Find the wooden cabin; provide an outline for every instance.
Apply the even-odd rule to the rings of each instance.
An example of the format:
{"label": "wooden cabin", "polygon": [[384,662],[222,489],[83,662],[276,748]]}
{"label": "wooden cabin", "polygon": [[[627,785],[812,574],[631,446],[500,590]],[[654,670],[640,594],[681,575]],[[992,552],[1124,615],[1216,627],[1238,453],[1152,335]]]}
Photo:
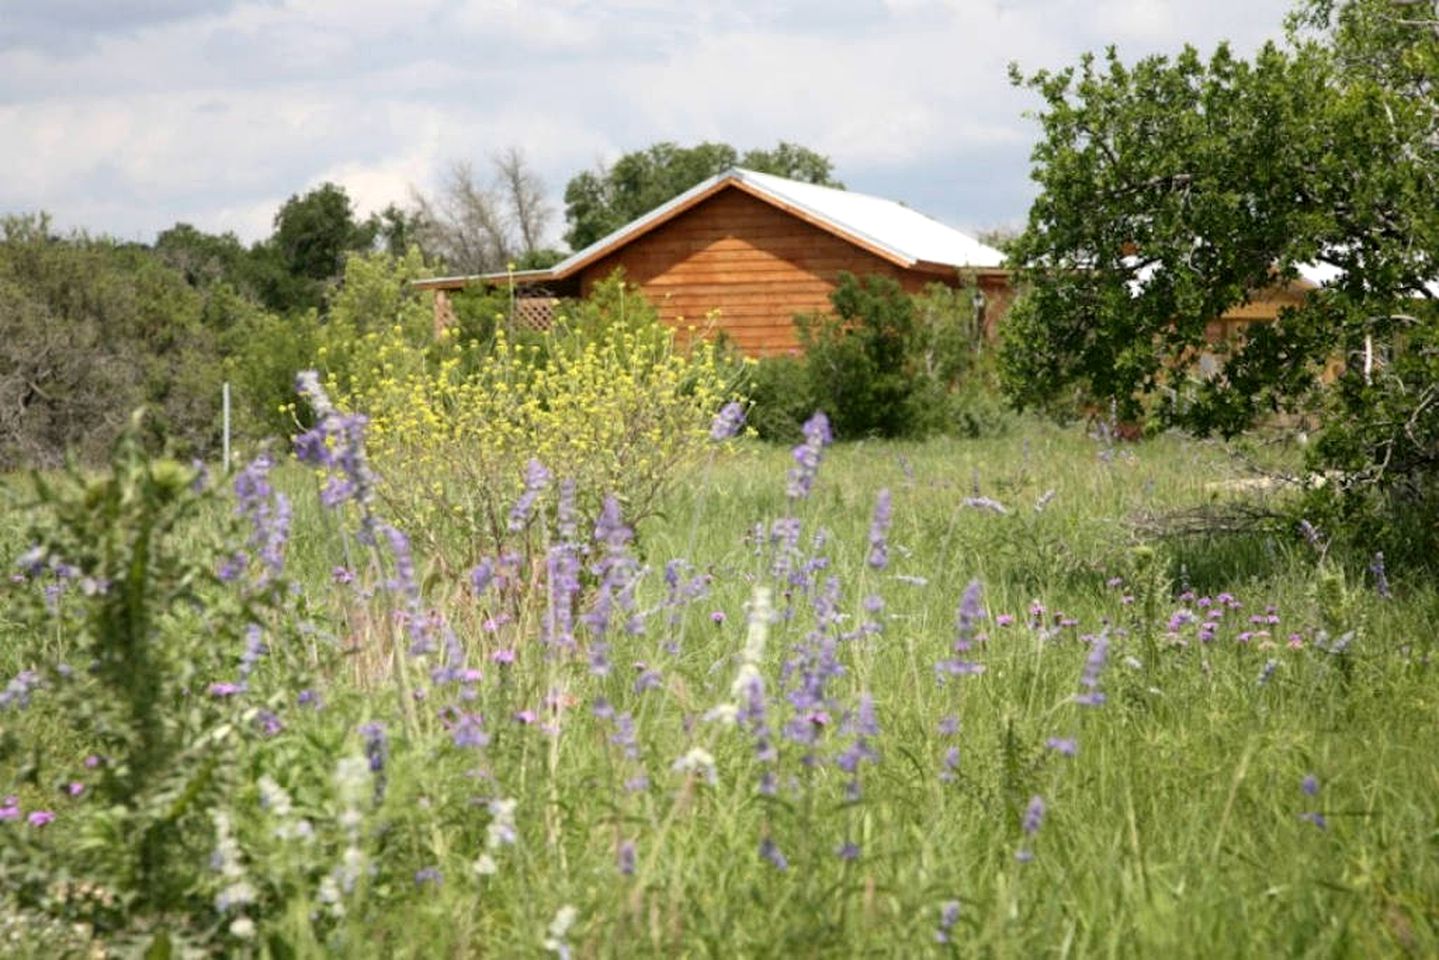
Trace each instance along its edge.
{"label": "wooden cabin", "polygon": [[436,291],[436,324],[447,323],[448,294],[476,283],[515,284],[519,317],[534,326],[543,322],[544,307],[558,297],[581,297],[620,267],[669,325],[722,331],[739,350],[750,356],[776,355],[799,349],[794,316],[828,310],[840,272],[891,277],[912,293],[935,281],[955,288],[966,282],[983,294],[984,323],[990,334],[1013,298],[1003,253],[898,203],[873,196],[809,184],[735,167],[702,183],[548,269],[415,281],[415,287]]}

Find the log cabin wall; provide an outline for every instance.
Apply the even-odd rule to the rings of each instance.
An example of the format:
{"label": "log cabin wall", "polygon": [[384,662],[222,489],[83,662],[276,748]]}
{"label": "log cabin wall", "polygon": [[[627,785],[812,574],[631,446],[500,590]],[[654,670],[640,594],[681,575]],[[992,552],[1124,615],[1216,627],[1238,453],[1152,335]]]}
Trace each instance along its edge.
{"label": "log cabin wall", "polygon": [[745,355],[760,356],[788,353],[800,347],[792,319],[796,314],[830,310],[829,296],[842,270],[861,276],[877,274],[895,278],[911,294],[934,280],[957,284],[957,277],[907,270],[735,188],[722,191],[584,269],[581,290],[586,296],[595,284],[622,267],[629,281],[638,286],[666,323],[677,327],[704,326],[709,312],[719,310],[717,325]]}

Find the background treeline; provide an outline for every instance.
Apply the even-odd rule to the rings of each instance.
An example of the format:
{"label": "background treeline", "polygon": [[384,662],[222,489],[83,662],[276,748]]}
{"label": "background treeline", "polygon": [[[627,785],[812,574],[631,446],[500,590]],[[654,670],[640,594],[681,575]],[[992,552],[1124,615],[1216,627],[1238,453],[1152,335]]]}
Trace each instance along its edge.
{"label": "background treeline", "polygon": [[[545,203],[545,186],[517,149],[494,155],[483,170],[465,162],[451,165],[433,195],[414,191],[408,202],[361,217],[344,188],[330,182],[289,198],[276,210],[271,235],[248,245],[229,232],[214,235],[182,222],[160,233],[152,244],[122,241],[81,231],[60,232],[44,213],[0,217],[0,470],[55,465],[70,451],[88,462],[105,451],[135,406],[151,407],[151,442],[185,456],[209,456],[220,444],[221,383],[233,384],[236,433],[252,439],[291,431],[294,372],[316,364],[327,333],[342,326],[346,336],[360,336],[417,312],[403,281],[440,272],[471,273],[546,266],[565,255],[545,245],[556,212]],[[769,150],[738,151],[727,144],[656,144],[572,177],[565,192],[567,240],[580,245],[736,163],[791,177],[838,186],[830,160],[804,147],[783,142]],[[367,260],[360,289],[345,294],[347,263],[357,256]],[[478,310],[488,324],[495,311],[487,304]]]}

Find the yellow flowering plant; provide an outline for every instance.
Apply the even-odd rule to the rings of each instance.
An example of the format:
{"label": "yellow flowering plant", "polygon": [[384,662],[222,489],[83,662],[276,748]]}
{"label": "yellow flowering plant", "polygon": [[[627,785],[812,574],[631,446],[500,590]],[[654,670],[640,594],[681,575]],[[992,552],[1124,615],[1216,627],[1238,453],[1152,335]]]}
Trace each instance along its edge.
{"label": "yellow flowering plant", "polygon": [[348,348],[346,377],[329,376],[328,387],[340,407],[369,416],[369,449],[381,496],[397,519],[441,556],[460,549],[459,563],[518,544],[530,531],[511,531],[510,508],[523,491],[527,463],[537,459],[556,482],[573,481],[581,516],[593,517],[606,494],[617,495],[631,524],[651,514],[662,491],[707,450],[713,414],[734,395],[732,368],[722,362],[713,343],[698,341],[682,349],[643,298],[616,278],[601,286],[590,301],[574,304],[538,342],[518,342],[500,326],[490,343],[467,341],[446,329],[431,343],[416,342],[411,325],[400,322],[363,334]]}

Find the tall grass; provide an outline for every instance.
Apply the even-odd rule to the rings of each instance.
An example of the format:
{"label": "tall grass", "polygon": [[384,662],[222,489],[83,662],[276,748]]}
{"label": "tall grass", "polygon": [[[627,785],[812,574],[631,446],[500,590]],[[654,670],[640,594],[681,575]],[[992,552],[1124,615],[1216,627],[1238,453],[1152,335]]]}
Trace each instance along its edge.
{"label": "tall grass", "polygon": [[[312,477],[293,466],[275,476],[294,504],[282,595],[264,616],[267,647],[244,692],[216,700],[202,684],[232,677],[243,650],[236,639],[169,709],[217,708],[231,731],[222,786],[197,800],[211,811],[172,870],[188,893],[162,918],[74,893],[81,880],[123,900],[126,880],[96,856],[90,795],[58,796],[54,785],[93,779],[81,761],[95,749],[57,707],[60,677],[0,717],[18,819],[3,824],[13,951],[44,956],[101,943],[149,946],[168,928],[177,943],[216,953],[371,956],[1433,955],[1439,948],[1439,716],[1431,665],[1436,591],[1396,573],[1392,599],[1286,530],[1222,540],[1142,543],[1129,522],[1135,515],[1212,503],[1238,473],[1226,447],[1169,437],[1117,449],[1076,431],[1032,423],[1004,439],[829,447],[808,497],[786,496],[790,451],[750,444],[722,452],[675,487],[656,517],[609,547],[633,566],[597,568],[607,549],[586,532],[572,543],[587,571],[576,614],[593,614],[608,576],[615,609],[607,627],[577,621],[573,643],[556,637],[547,561],[563,548],[551,487],[529,529],[530,553],[477,593],[468,572],[418,556],[414,607],[388,540],[365,544],[352,516],[319,507]],[[10,587],[4,657],[11,674],[67,655],[61,622],[21,599],[60,583],[44,571]],[[873,520],[880,489],[893,498],[888,529]],[[30,827],[25,814],[53,809],[55,822]],[[224,500],[207,508],[218,525],[231,508]],[[254,896],[223,898],[242,879]],[[88,602],[68,587],[59,606]],[[434,631],[417,643],[416,614]],[[6,530],[15,555],[29,545]]]}

